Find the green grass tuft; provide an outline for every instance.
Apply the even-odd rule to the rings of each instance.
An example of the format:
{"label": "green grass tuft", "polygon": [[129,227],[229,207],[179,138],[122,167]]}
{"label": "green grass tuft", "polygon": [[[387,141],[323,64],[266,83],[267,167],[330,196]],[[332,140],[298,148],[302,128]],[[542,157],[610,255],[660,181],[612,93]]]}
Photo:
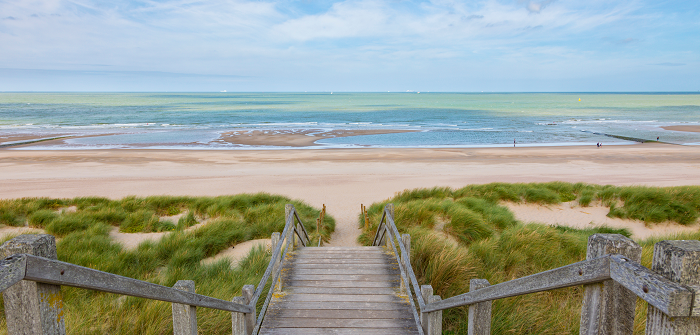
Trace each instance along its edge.
{"label": "green grass tuft", "polygon": [[[411,235],[411,262],[420,284],[430,284],[443,299],[469,291],[469,280],[476,278],[487,279],[492,285],[577,262],[585,259],[587,239],[590,235],[598,233],[631,235],[630,230],[605,227],[583,229],[519,223],[507,208],[500,205],[501,201],[552,204],[577,200],[580,206],[590,206],[594,200],[611,207],[609,216],[643,220],[648,224],[669,221],[685,224],[697,222],[700,205],[700,187],[675,187],[663,188],[603,186],[580,183],[555,183],[512,184],[496,183],[482,185],[471,185],[455,190],[444,188],[405,191],[388,200],[368,206],[371,223],[358,240],[367,246],[373,240],[384,205],[394,203],[396,224],[400,231]],[[492,312],[492,334],[578,334],[583,292],[582,287],[573,287],[494,301]],[[468,334],[468,308],[456,308],[443,311],[444,334]],[[637,306],[634,334],[642,335],[647,304],[639,302]],[[653,246],[659,239],[638,242],[643,247],[642,264],[649,267],[651,262]],[[700,239],[699,233],[670,236],[666,239]],[[364,228],[364,220],[360,217],[359,225]]]}

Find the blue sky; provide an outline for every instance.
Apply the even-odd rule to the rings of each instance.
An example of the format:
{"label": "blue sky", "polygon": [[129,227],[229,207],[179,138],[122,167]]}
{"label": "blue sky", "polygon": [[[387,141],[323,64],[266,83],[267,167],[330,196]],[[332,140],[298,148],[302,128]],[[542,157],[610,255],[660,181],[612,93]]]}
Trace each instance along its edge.
{"label": "blue sky", "polygon": [[280,1],[210,0],[202,1],[0,0],[0,91],[424,91],[520,91],[700,91],[700,1],[543,0],[409,1],[394,0],[360,1]]}

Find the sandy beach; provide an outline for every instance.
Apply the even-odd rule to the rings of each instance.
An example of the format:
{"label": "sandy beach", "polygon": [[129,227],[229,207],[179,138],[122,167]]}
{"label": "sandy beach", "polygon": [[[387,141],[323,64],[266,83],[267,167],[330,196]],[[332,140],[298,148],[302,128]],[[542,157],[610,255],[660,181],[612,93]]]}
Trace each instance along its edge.
{"label": "sandy beach", "polygon": [[474,149],[333,149],[311,150],[222,151],[150,150],[37,151],[0,149],[0,198],[102,196],[117,199],[129,195],[173,195],[210,196],[241,193],[268,192],[300,199],[319,208],[325,204],[338,223],[331,245],[353,245],[359,232],[356,225],[360,203],[367,204],[386,199],[403,190],[421,187],[448,186],[456,188],[475,183],[568,181],[600,184],[669,186],[680,185],[700,185],[700,146],[685,146],[648,143],[639,145],[595,147],[533,147]]}

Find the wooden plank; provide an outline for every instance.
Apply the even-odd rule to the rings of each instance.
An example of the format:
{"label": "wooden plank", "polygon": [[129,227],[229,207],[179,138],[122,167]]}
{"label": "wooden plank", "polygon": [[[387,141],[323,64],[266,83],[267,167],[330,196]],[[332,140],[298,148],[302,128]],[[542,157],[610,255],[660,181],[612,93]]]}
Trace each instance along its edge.
{"label": "wooden plank", "polygon": [[416,326],[415,320],[405,319],[344,319],[322,318],[281,318],[277,317],[266,320],[265,327],[274,328],[369,328],[373,329],[380,328],[404,328],[409,329]]}
{"label": "wooden plank", "polygon": [[330,263],[291,263],[284,268],[305,269],[376,269],[399,270],[398,264],[387,264],[383,262],[381,263],[369,263],[371,264],[363,263],[344,264]]}
{"label": "wooden plank", "polygon": [[289,269],[291,275],[297,276],[304,275],[368,275],[391,276],[396,276],[400,275],[400,271],[397,269],[382,269],[372,268],[362,269],[358,268],[342,269],[344,268],[336,269],[328,269],[318,268],[314,269],[298,268],[294,267]]}
{"label": "wooden plank", "polygon": [[204,307],[234,312],[251,313],[251,307],[176,289],[92,269],[72,264],[46,258],[27,255],[27,266],[25,279],[50,284],[75,287],[150,299],[171,302],[200,307]]}
{"label": "wooden plank", "polygon": [[333,287],[356,288],[372,287],[377,288],[398,288],[398,282],[367,281],[360,281],[338,280],[329,281],[327,280],[298,280],[291,283],[287,283],[288,287]]}
{"label": "wooden plank", "polygon": [[323,248],[306,248],[296,251],[297,254],[308,253],[312,254],[321,253],[379,253],[383,254],[387,252],[381,248],[372,248],[364,249],[350,248],[338,249],[325,247]]}
{"label": "wooden plank", "polygon": [[377,318],[382,319],[407,319],[415,322],[412,315],[404,310],[319,310],[291,309],[280,309],[270,308],[265,318],[286,317],[309,318],[361,319],[373,319]]}
{"label": "wooden plank", "polygon": [[327,301],[344,302],[375,302],[394,303],[392,302],[401,303],[405,301],[394,295],[348,295],[320,294],[287,294],[274,303],[279,301],[296,302],[306,301],[307,302],[323,302]]}
{"label": "wooden plank", "polygon": [[357,281],[378,282],[382,282],[386,281],[391,282],[396,282],[398,286],[399,277],[392,275],[324,275],[308,274],[310,275],[302,274],[285,274],[283,278],[286,281]]}
{"label": "wooden plank", "polygon": [[398,264],[395,260],[377,259],[342,259],[320,258],[313,258],[297,259],[293,259],[289,258],[288,261],[297,264],[386,264],[391,265],[398,266]]}
{"label": "wooden plank", "polygon": [[277,329],[262,328],[259,334],[272,335],[348,335],[355,335],[359,334],[366,335],[404,335],[419,334],[417,330],[409,329],[376,329],[354,328],[339,328],[335,329],[329,328],[275,328]]}
{"label": "wooden plank", "polygon": [[328,310],[346,310],[353,309],[376,310],[404,310],[408,313],[411,313],[410,309],[410,305],[407,304],[374,302],[337,302],[333,301],[319,302],[299,302],[277,301],[269,309],[305,309]]}
{"label": "wooden plank", "polygon": [[398,294],[398,290],[392,288],[356,287],[290,287],[286,290],[291,294],[301,293],[302,294],[325,294],[344,295],[348,294],[353,295],[364,295],[387,294]]}
{"label": "wooden plank", "polygon": [[294,255],[294,259],[322,259],[326,258],[335,259],[381,259],[386,260],[391,259],[387,255],[379,254],[374,255],[370,254],[354,254],[341,253],[337,254],[320,254],[316,255],[306,254],[300,254]]}
{"label": "wooden plank", "polygon": [[326,246],[322,247],[315,247],[305,248],[311,251],[325,251],[346,250],[385,250],[381,247],[375,246],[347,246],[343,247],[341,246],[335,247],[329,246]]}
{"label": "wooden plank", "polygon": [[490,286],[481,289],[445,299],[435,303],[427,304],[423,311],[428,312],[461,306],[469,305],[482,302],[543,291],[604,281],[610,278],[610,260],[609,255],[596,259],[579,262],[555,269]]}
{"label": "wooden plank", "polygon": [[668,279],[654,272],[639,264],[627,260],[621,256],[614,254],[611,258],[610,270],[612,279],[631,291],[654,307],[670,317],[690,316],[693,303],[694,293],[683,286]]}

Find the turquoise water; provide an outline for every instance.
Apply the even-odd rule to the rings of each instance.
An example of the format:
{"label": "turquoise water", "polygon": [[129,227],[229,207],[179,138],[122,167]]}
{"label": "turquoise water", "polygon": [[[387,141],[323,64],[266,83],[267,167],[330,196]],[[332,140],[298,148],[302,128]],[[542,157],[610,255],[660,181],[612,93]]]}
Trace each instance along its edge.
{"label": "turquoise water", "polygon": [[250,147],[210,142],[226,131],[252,129],[404,129],[418,132],[325,139],[318,142],[325,147],[456,147],[511,146],[514,140],[521,145],[590,145],[600,142],[608,144],[624,144],[629,142],[592,133],[604,133],[652,140],[660,135],[662,141],[684,144],[700,144],[700,133],[668,131],[659,127],[677,125],[700,125],[700,94],[615,94],[579,93],[563,94],[541,93],[507,94],[463,93],[291,93],[0,93],[0,134],[36,134],[49,137],[53,134],[108,135],[65,140],[67,144],[37,145],[30,148],[47,149],[132,148],[245,149]]}

